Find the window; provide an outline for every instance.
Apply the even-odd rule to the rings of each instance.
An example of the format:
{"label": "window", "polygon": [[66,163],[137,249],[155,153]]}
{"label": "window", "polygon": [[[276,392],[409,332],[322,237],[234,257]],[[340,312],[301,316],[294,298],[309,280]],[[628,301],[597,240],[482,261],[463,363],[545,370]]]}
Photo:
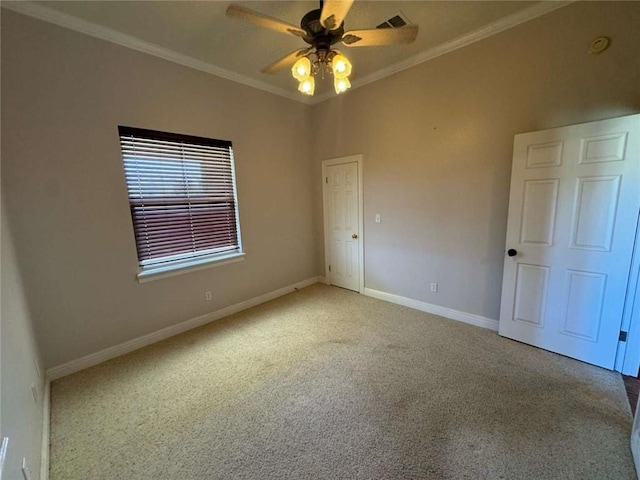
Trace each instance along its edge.
{"label": "window", "polygon": [[139,280],[158,275],[167,276],[186,268],[201,268],[205,264],[242,258],[242,252],[239,226],[232,146],[231,142],[120,126],[119,132],[131,213],[140,268]]}

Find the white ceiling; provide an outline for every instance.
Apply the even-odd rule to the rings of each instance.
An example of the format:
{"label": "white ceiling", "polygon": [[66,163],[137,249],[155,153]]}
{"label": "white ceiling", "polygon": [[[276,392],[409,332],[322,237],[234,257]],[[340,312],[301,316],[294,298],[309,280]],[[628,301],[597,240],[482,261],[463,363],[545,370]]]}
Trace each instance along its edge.
{"label": "white ceiling", "polygon": [[[230,1],[46,1],[42,2],[2,2],[9,8],[164,57],[263,89],[303,101],[312,100],[296,91],[297,84],[287,69],[271,75],[261,74],[260,69],[293,50],[307,46],[301,39],[228,18],[224,13]],[[381,47],[342,48],[354,65],[352,79],[354,87],[371,81],[528,20],[561,6],[567,2],[500,1],[356,1],[345,20],[345,30],[372,28],[400,11],[413,23],[421,26],[416,42],[412,44]],[[314,1],[238,1],[242,5],[298,26],[303,14],[318,7],[319,3]],[[334,95],[331,80],[316,83],[315,101]]]}

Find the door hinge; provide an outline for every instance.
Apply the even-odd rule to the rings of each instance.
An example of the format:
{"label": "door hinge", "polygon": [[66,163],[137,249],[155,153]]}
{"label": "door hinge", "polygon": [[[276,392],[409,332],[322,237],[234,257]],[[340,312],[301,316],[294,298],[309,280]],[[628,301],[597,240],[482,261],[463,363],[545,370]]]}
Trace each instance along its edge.
{"label": "door hinge", "polygon": [[329,270],[331,273],[331,268],[330,264],[328,268]]}
{"label": "door hinge", "polygon": [[619,341],[622,342],[626,342],[627,340],[627,338],[628,332],[624,331],[620,331],[619,337]]}
{"label": "door hinge", "polygon": [[325,177],[325,183],[328,184],[328,177]]}

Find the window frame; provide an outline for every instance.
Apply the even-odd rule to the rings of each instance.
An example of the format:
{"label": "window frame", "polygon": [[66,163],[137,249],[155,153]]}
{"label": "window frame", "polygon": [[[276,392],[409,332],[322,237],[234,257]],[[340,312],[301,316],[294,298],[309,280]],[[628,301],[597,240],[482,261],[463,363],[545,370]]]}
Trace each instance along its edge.
{"label": "window frame", "polygon": [[[201,146],[228,147],[230,151],[230,165],[233,193],[237,247],[223,252],[207,254],[194,254],[190,256],[186,253],[178,254],[176,259],[165,261],[159,264],[144,266],[138,252],[138,247],[136,242],[136,254],[139,270],[137,274],[138,283],[145,283],[150,281],[179,275],[216,266],[220,266],[243,261],[245,257],[241,236],[239,208],[234,153],[231,141],[221,140],[195,136],[124,126],[118,126],[118,136],[120,144],[123,171],[126,173],[124,152],[122,146],[122,138],[134,136],[149,140],[160,140],[183,143],[190,145]],[[125,182],[133,230],[134,240],[136,236],[136,229],[131,209],[131,200],[128,180],[125,174]]]}

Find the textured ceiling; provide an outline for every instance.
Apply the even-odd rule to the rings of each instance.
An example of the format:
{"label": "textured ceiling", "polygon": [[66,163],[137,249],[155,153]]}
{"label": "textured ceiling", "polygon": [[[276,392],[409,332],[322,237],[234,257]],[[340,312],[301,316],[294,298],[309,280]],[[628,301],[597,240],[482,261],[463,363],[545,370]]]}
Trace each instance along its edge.
{"label": "textured ceiling", "polygon": [[[293,50],[307,46],[301,39],[262,28],[226,17],[225,11],[230,2],[224,1],[47,1],[34,3],[127,35],[288,92],[295,92],[297,86],[288,69],[269,75],[261,74],[260,69]],[[400,11],[413,23],[421,27],[414,44],[379,47],[342,48],[354,65],[352,81],[356,83],[380,72],[392,65],[404,61],[529,8],[540,2],[511,1],[356,1],[345,21],[345,30],[372,28]],[[298,26],[303,14],[318,7],[318,1],[241,1],[236,3]],[[332,81],[317,81],[316,96],[332,90]]]}

